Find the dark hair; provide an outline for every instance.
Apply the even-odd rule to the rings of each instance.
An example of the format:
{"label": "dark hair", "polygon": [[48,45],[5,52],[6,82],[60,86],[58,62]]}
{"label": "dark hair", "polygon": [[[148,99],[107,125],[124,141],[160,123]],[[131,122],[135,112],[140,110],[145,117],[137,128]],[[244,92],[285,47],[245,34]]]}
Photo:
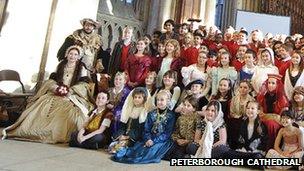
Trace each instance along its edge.
{"label": "dark hair", "polygon": [[208,104],[206,108],[207,109],[212,106],[214,106],[216,110],[217,115],[218,114],[221,106],[221,103],[219,101],[215,100],[211,100]]}
{"label": "dark hair", "polygon": [[281,41],[276,41],[273,43],[273,47],[278,44],[283,44],[283,42]]}
{"label": "dark hair", "polygon": [[199,107],[197,98],[190,96],[188,98],[187,96],[184,100],[184,102],[187,101],[190,103],[195,110],[198,110],[198,105]]}
{"label": "dark hair", "polygon": [[164,26],[168,23],[170,23],[174,28],[175,26],[175,21],[171,19],[169,19],[165,21]]}
{"label": "dark hair", "polygon": [[285,116],[286,117],[291,118],[289,119],[294,119],[295,117],[295,113],[293,111],[289,110],[284,110],[283,112],[282,110],[281,117],[281,118]]}
{"label": "dark hair", "polygon": [[144,37],[147,37],[150,41],[151,39],[151,35],[149,34],[144,34],[143,38]]}
{"label": "dark hair", "polygon": [[246,35],[247,36],[248,36],[248,32],[244,30],[240,30],[239,33],[242,33]]}
{"label": "dark hair", "polygon": [[181,26],[181,27],[185,26],[189,27],[190,26],[186,23],[182,23]]}
{"label": "dark hair", "polygon": [[110,95],[109,91],[102,90],[98,92],[97,96],[96,96],[97,98],[98,94],[103,93],[107,95],[107,99],[109,100],[110,99]]}
{"label": "dark hair", "polygon": [[201,38],[202,39],[203,39],[203,35],[199,33],[195,32],[193,35],[193,37],[197,36]]}
{"label": "dark hair", "polygon": [[144,102],[146,102],[147,98],[147,90],[145,88],[141,87],[137,87],[133,90],[132,95],[133,99],[135,96],[136,95],[142,95],[144,99]]}
{"label": "dark hair", "polygon": [[275,49],[276,45],[282,45],[284,43],[280,41],[275,41],[273,44],[272,48],[274,52],[274,55],[277,56],[278,54],[277,55]]}
{"label": "dark hair", "polygon": [[[217,52],[214,50],[210,50],[208,54],[209,59],[211,56],[217,56]],[[206,44],[205,46],[207,46]]]}
{"label": "dark hair", "polygon": [[254,90],[252,85],[250,81],[251,80],[243,79],[245,80],[241,80],[239,83],[239,85],[242,83],[246,83],[251,90],[251,91]]}
{"label": "dark hair", "polygon": [[245,53],[246,54],[251,54],[252,55],[255,60],[257,56],[257,55],[255,51],[251,49],[247,49]]}
{"label": "dark hair", "polygon": [[159,38],[162,34],[161,31],[157,30],[153,32],[153,35],[155,35],[155,34],[159,36]]}
{"label": "dark hair", "polygon": [[[173,70],[168,70],[168,71],[164,73],[163,78],[166,76],[170,76],[168,77],[175,79],[175,81],[172,86],[173,89],[177,84],[178,81],[177,72]],[[162,80],[162,88],[166,87],[165,86]]]}

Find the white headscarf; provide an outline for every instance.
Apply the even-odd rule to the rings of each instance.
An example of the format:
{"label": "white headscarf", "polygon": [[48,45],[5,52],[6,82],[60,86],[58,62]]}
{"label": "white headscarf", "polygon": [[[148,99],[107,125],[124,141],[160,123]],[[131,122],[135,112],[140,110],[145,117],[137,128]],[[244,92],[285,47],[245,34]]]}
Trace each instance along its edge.
{"label": "white headscarf", "polygon": [[214,138],[214,131],[224,124],[224,118],[223,120],[224,115],[222,111],[222,108],[220,102],[216,101],[214,102],[218,103],[219,109],[218,107],[217,115],[214,121],[212,122],[208,121],[205,116],[204,122],[205,121],[207,123],[206,128],[202,137],[199,143],[200,145],[195,155],[195,158],[211,158],[212,146],[213,146]]}
{"label": "white headscarf", "polygon": [[[275,63],[274,58],[274,53],[272,49],[268,47],[266,47],[265,50],[267,50],[269,52],[271,60],[272,65],[276,65],[275,64],[274,61]],[[259,58],[258,65],[262,66],[263,65],[264,65],[261,58],[261,55],[259,55]]]}
{"label": "white headscarf", "polygon": [[149,92],[146,88],[142,87],[138,87],[134,89],[129,93],[129,94],[126,99],[122,109],[121,117],[120,121],[124,123],[127,123],[130,117],[135,106],[134,107],[133,98],[133,93],[135,89],[142,89],[145,93],[147,98],[145,102],[144,103],[143,110],[141,110],[143,108],[140,108],[141,111],[140,110],[139,118],[139,123],[141,123],[145,122],[147,116],[148,110],[148,101],[149,101],[151,97]]}

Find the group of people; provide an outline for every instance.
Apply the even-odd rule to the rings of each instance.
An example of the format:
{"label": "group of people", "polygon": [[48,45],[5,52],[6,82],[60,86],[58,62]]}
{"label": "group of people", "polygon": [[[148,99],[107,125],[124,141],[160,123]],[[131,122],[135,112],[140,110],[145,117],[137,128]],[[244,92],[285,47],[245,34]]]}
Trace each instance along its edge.
{"label": "group of people", "polygon": [[260,30],[253,30],[250,34],[244,29],[237,31],[230,27],[222,33],[214,27],[202,27],[193,31],[186,22],[178,26],[173,20],[169,19],[164,24],[165,33],[154,31],[152,36],[147,34],[133,42],[133,27],[124,27],[122,40],[116,43],[111,53],[102,49],[101,36],[93,31],[101,25],[92,19],[84,19],[80,21],[84,27],[66,38],[57,55],[59,62],[56,70],[33,97],[17,121],[3,130],[3,138],[14,138],[47,143],[68,143],[72,147],[78,147],[91,149],[106,148],[112,155],[111,160],[126,163],[149,163],[158,162],[162,159],[193,157],[206,158],[284,158],[295,157],[302,160],[303,152],[302,128],[304,123],[304,38],[299,35],[274,37],[269,33],[264,37]]}

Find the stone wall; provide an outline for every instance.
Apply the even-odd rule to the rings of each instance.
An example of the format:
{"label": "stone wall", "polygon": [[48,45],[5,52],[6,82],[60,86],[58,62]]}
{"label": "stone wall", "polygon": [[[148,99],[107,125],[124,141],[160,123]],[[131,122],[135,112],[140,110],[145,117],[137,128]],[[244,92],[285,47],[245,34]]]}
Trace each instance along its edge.
{"label": "stone wall", "polygon": [[100,0],[98,10],[97,17],[97,21],[101,22],[102,26],[98,31],[102,36],[103,42],[103,49],[109,48],[113,48],[117,41],[121,40],[123,27],[130,26],[134,28],[134,39],[136,39],[143,35],[143,31],[145,27],[143,24],[144,23],[145,15],[142,14],[143,7],[141,3],[147,2],[145,1],[134,1],[131,3],[127,3],[126,1],[116,0]]}

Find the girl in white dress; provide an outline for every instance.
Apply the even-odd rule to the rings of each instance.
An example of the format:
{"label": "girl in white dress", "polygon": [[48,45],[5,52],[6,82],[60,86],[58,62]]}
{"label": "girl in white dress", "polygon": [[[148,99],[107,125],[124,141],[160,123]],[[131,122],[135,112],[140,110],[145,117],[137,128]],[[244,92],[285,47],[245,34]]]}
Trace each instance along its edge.
{"label": "girl in white dress", "polygon": [[208,76],[207,72],[210,68],[208,67],[206,62],[208,61],[207,53],[202,51],[199,54],[197,61],[199,61],[195,64],[193,64],[187,67],[183,67],[181,71],[181,74],[183,78],[183,83],[185,87],[191,82],[195,80],[203,80],[204,84],[205,84],[203,92],[203,96],[205,96],[209,91],[211,87],[211,78],[208,78]]}
{"label": "girl in white dress", "polygon": [[261,53],[261,55],[259,58],[258,65],[255,67],[253,75],[251,81],[252,79],[252,85],[255,91],[256,92],[258,93],[264,81],[265,82],[267,80],[268,76],[268,74],[279,74],[278,68],[274,65],[274,55],[273,50],[269,48],[265,48]]}

